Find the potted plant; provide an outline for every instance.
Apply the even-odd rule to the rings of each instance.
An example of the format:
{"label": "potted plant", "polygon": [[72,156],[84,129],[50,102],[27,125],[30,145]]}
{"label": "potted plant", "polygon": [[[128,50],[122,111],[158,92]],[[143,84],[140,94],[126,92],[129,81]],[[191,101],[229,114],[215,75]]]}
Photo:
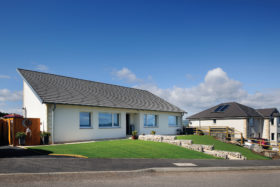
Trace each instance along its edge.
{"label": "potted plant", "polygon": [[49,136],[52,135],[48,132],[42,132],[41,135],[42,141],[44,145],[50,144],[49,143]]}
{"label": "potted plant", "polygon": [[152,132],[151,130],[151,135],[155,135],[156,133],[157,132],[153,130]]}
{"label": "potted plant", "polygon": [[24,146],[25,144],[25,139],[26,135],[25,132],[17,132],[15,137],[17,137],[15,138],[19,140],[19,145]]}
{"label": "potted plant", "polygon": [[132,134],[132,139],[135,139],[133,140],[138,139],[137,133],[139,133],[137,131],[133,131]]}

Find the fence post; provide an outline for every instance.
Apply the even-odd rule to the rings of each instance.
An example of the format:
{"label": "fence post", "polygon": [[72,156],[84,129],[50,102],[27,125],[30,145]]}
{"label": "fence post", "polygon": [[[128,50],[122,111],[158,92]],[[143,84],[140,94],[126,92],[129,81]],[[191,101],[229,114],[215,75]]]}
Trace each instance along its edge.
{"label": "fence post", "polygon": [[242,146],[244,142],[242,132],[241,135],[241,144]]}

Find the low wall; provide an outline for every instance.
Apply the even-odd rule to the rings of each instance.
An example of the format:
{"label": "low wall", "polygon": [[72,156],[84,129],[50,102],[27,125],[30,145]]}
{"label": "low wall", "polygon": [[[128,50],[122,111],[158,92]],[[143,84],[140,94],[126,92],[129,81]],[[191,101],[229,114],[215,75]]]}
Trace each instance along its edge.
{"label": "low wall", "polygon": [[177,141],[176,136],[172,136],[152,135],[139,135],[138,139],[140,140],[149,141],[160,142],[172,144],[178,146],[179,146],[192,150],[205,153],[216,157],[220,157],[225,159],[238,160],[246,160],[246,157],[242,156],[242,154],[238,152],[223,151],[219,150],[214,150],[214,145],[192,144],[192,140],[178,140]]}

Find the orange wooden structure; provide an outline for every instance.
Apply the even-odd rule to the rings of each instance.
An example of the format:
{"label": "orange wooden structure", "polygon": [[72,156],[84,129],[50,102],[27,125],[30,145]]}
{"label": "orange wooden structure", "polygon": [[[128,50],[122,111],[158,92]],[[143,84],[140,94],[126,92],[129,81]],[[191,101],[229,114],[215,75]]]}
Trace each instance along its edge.
{"label": "orange wooden structure", "polygon": [[[24,118],[10,118],[6,119],[1,119],[0,122],[0,138],[2,145],[5,144],[16,146],[18,145],[18,141],[15,137],[16,133],[19,132],[26,132],[27,128],[23,124]],[[30,122],[29,130],[30,128],[31,132],[32,133],[28,132],[26,138],[26,144],[24,145],[40,145],[40,119],[38,118],[29,118],[28,119]]]}

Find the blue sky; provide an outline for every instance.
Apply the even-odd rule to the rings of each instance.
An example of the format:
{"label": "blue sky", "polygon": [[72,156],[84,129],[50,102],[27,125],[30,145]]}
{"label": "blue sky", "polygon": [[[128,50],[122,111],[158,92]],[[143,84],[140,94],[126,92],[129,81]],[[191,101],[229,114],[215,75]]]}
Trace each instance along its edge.
{"label": "blue sky", "polygon": [[202,1],[197,0],[189,1],[163,1],[143,1],[100,0],[92,1],[50,1],[11,1],[0,1],[0,16],[1,20],[0,39],[0,62],[1,66],[0,79],[0,110],[10,112],[14,111],[18,112],[21,107],[21,99],[22,81],[16,71],[17,67],[64,75],[97,81],[147,89],[188,111],[193,113],[220,102],[234,100],[255,107],[280,107],[279,91],[280,47],[280,2],[275,0],[257,1],[252,0]]}

